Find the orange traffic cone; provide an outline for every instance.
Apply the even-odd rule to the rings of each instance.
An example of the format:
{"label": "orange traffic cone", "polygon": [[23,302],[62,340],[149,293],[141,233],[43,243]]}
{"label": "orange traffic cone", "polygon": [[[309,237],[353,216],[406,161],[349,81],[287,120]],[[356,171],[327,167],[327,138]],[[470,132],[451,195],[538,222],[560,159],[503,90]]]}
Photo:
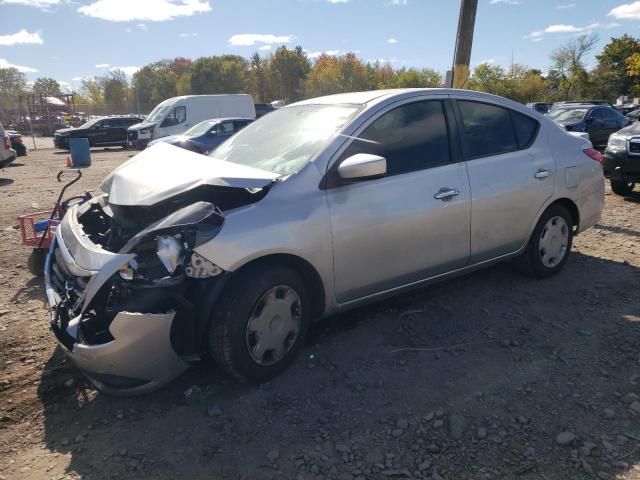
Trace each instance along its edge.
{"label": "orange traffic cone", "polygon": [[66,167],[70,168],[73,167],[73,163],[71,155],[67,155],[66,162]]}

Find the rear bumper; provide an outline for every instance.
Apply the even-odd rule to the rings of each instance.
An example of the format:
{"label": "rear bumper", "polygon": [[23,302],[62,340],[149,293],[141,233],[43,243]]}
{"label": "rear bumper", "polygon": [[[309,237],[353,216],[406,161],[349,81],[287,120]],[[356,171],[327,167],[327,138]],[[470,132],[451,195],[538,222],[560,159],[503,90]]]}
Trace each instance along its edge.
{"label": "rear bumper", "polygon": [[[178,357],[171,345],[171,328],[177,312],[170,310],[158,313],[123,310],[118,311],[108,325],[108,332],[101,341],[87,340],[92,335],[87,326],[93,315],[85,309],[98,291],[117,271],[122,261],[127,262],[128,255],[102,255],[83,245],[87,241],[68,228],[70,221],[65,217],[53,240],[45,266],[45,291],[52,314],[50,323],[51,329],[65,353],[85,374],[96,387],[108,394],[124,396],[148,393],[169,382],[187,369],[189,365]],[[85,286],[78,299],[72,300],[67,290],[78,290],[75,273]],[[75,215],[75,206],[67,214]],[[71,234],[76,238],[64,238]]]}

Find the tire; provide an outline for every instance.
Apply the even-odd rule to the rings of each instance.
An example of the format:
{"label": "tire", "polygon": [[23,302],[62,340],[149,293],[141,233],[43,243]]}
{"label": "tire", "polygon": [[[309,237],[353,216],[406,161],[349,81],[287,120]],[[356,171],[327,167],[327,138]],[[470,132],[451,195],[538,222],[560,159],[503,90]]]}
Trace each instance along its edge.
{"label": "tire", "polygon": [[[208,335],[209,350],[215,362],[230,375],[241,381],[263,382],[275,376],[287,367],[297,354],[306,336],[311,318],[311,300],[309,292],[302,277],[294,270],[288,267],[265,264],[249,268],[235,277],[223,292],[212,317]],[[281,345],[281,352],[265,347],[261,349],[258,345],[269,345],[271,342]],[[287,317],[287,312],[291,313],[291,317],[282,321],[279,316]],[[277,334],[272,334],[270,330],[276,330]],[[297,325],[297,333],[292,333]]]}
{"label": "tire", "polygon": [[[519,270],[527,275],[539,278],[548,278],[557,274],[563,267],[568,259],[572,244],[573,236],[573,220],[567,209],[559,205],[551,205],[541,216],[532,234],[525,252],[514,261]],[[546,237],[551,232],[552,237]],[[564,236],[564,241],[560,238]]]}
{"label": "tire", "polygon": [[36,277],[40,277],[44,275],[44,271],[46,260],[48,253],[48,249],[42,248],[34,248],[28,258],[27,266],[30,273]]}
{"label": "tire", "polygon": [[627,182],[620,180],[610,180],[611,188],[614,193],[620,196],[627,196],[631,194],[635,186],[635,184],[631,182]]}

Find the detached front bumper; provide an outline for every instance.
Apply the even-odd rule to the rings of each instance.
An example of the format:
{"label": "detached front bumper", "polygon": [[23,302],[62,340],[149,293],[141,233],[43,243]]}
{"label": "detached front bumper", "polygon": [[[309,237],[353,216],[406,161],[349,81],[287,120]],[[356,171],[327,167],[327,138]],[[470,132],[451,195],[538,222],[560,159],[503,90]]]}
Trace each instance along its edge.
{"label": "detached front bumper", "polygon": [[113,254],[93,247],[75,220],[77,206],[73,206],[69,211],[58,228],[50,249],[45,266],[45,286],[47,298],[52,311],[51,328],[66,354],[100,390],[112,395],[133,395],[147,393],[169,382],[187,369],[189,365],[178,357],[171,345],[171,327],[177,312],[171,310],[161,313],[151,313],[123,310],[117,312],[108,327],[108,336],[96,341],[95,336],[84,330],[93,315],[87,308],[100,289],[132,256],[125,254]]}

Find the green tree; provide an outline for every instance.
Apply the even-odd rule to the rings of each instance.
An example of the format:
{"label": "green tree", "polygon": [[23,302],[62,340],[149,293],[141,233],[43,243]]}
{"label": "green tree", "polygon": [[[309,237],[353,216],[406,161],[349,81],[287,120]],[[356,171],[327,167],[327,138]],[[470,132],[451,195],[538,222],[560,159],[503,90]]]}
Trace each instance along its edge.
{"label": "green tree", "polygon": [[625,33],[624,35],[618,38],[612,38],[610,42],[604,46],[602,52],[596,56],[598,62],[593,75],[597,77],[597,95],[606,98],[616,97],[619,95],[625,95],[631,93],[632,89],[640,80],[640,75],[632,70],[633,75],[629,75],[628,64],[629,58],[640,53],[640,40],[637,39]]}
{"label": "green tree", "polygon": [[504,95],[506,88],[505,89],[506,76],[502,67],[485,62],[474,68],[468,82],[469,89],[481,91],[498,95]]}
{"label": "green tree", "polygon": [[307,96],[317,96],[338,93],[358,91],[369,89],[369,78],[366,65],[352,53],[349,53],[340,57],[323,54],[316,61],[305,82]]}
{"label": "green tree", "polygon": [[61,95],[61,89],[59,83],[55,79],[51,78],[38,78],[34,83],[32,89],[33,93],[37,96],[53,96],[55,97]]}
{"label": "green tree", "polygon": [[194,94],[242,93],[246,90],[249,74],[249,65],[246,59],[240,56],[234,55],[221,55],[223,56],[202,57],[193,62],[191,66],[191,89]]}
{"label": "green tree", "polygon": [[285,46],[280,46],[270,58],[269,65],[270,75],[271,81],[274,86],[274,93],[281,99],[288,103],[301,99],[304,93],[303,84],[311,68],[310,63],[306,54],[299,45],[294,49],[289,49]]}
{"label": "green tree", "polygon": [[400,88],[430,88],[441,87],[443,84],[443,78],[440,73],[432,69],[426,68],[422,70],[418,70],[413,68],[402,68],[396,72],[395,87]]}
{"label": "green tree", "polygon": [[128,79],[125,73],[119,70],[115,70],[102,79],[102,86],[104,103],[110,107],[115,112],[122,111],[128,100],[128,89],[129,91]]}
{"label": "green tree", "polygon": [[25,74],[14,68],[0,68],[0,110],[7,112],[12,109],[16,109],[17,108],[20,95],[24,94],[27,88],[27,80]]}
{"label": "green tree", "polygon": [[585,69],[584,60],[587,54],[592,51],[598,40],[598,36],[594,34],[589,35],[583,35],[577,38],[569,40],[551,53],[550,57],[552,61],[552,69],[557,72],[559,77],[558,88],[559,93],[562,100],[579,97],[585,94],[588,90],[588,74]]}
{"label": "green tree", "polygon": [[103,83],[101,78],[95,77],[86,77],[81,82],[82,84],[81,91],[84,96],[89,99],[90,103],[95,106],[104,104],[103,89]]}

